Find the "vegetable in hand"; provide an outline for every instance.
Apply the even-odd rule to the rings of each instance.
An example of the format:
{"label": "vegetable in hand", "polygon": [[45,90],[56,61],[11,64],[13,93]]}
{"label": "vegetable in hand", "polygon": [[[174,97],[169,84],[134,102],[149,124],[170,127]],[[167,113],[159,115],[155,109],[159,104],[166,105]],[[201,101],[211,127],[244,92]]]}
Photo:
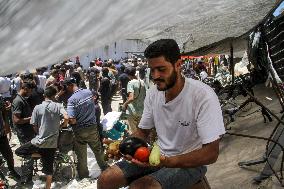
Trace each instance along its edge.
{"label": "vegetable in hand", "polygon": [[134,155],[134,158],[142,162],[148,162],[150,153],[149,149],[146,147],[139,147],[136,151]]}
{"label": "vegetable in hand", "polygon": [[119,146],[119,151],[124,155],[129,155],[133,157],[136,151],[139,147],[146,147],[148,146],[146,142],[143,140],[139,138],[135,137],[128,137],[122,141]]}
{"label": "vegetable in hand", "polygon": [[119,153],[119,149],[120,141],[116,141],[111,143],[110,143],[108,148],[108,152],[109,154],[118,155]]}
{"label": "vegetable in hand", "polygon": [[153,147],[150,154],[149,159],[149,164],[153,166],[156,166],[160,164],[160,149],[156,142],[154,142]]}

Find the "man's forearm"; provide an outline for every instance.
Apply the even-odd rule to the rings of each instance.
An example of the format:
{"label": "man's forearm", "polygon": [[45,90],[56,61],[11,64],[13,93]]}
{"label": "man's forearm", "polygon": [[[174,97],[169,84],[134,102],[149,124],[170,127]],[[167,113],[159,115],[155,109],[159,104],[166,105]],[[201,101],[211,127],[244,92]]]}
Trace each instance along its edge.
{"label": "man's forearm", "polygon": [[129,106],[127,105],[129,104],[134,101],[132,99],[128,99],[124,104],[125,106]]}
{"label": "man's forearm", "polygon": [[133,93],[129,93],[129,95],[125,103],[124,102],[124,106],[126,106],[132,102],[134,101],[134,94]]}
{"label": "man's forearm", "polygon": [[133,134],[132,132],[131,136],[134,136],[142,139],[146,141],[148,138],[150,131],[150,130],[143,129],[137,128],[137,129]]}
{"label": "man's forearm", "polygon": [[209,144],[205,145],[200,149],[184,154],[175,156],[169,157],[166,158],[165,166],[167,167],[178,168],[183,168],[196,167],[204,165],[208,165],[213,163],[217,160],[219,152],[219,140],[217,140]]}
{"label": "man's forearm", "polygon": [[30,121],[31,117],[26,117],[28,118],[19,118],[16,122],[15,120],[15,124],[21,124],[30,123]]}
{"label": "man's forearm", "polygon": [[8,123],[8,112],[5,110],[4,110],[0,113],[2,113],[3,121],[7,123]]}

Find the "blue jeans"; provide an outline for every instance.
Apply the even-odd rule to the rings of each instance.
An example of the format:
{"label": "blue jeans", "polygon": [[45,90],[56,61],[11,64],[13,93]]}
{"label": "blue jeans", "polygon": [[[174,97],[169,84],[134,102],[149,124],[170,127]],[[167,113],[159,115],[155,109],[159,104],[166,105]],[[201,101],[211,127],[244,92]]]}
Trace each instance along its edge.
{"label": "blue jeans", "polygon": [[129,185],[131,182],[144,176],[149,176],[153,178],[160,183],[163,189],[175,189],[173,188],[179,189],[188,188],[198,182],[205,174],[207,170],[206,166],[202,166],[194,168],[168,168],[164,167],[162,168],[150,167],[148,168],[140,167],[132,163],[128,163],[128,162],[124,160],[119,162],[116,165],[123,171],[124,175],[128,182]]}

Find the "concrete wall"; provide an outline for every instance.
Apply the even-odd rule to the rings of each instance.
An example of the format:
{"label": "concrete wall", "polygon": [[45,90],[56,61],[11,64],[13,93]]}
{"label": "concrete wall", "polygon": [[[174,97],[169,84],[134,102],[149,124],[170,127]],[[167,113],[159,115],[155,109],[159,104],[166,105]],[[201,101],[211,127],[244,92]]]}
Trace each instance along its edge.
{"label": "concrete wall", "polygon": [[85,68],[89,67],[89,62],[96,58],[100,58],[103,60],[107,59],[111,59],[118,60],[122,58],[131,58],[131,53],[143,54],[144,51],[147,46],[148,45],[139,40],[135,39],[125,39],[127,40],[123,40],[112,43],[99,48],[97,48],[84,55],[80,56],[80,61],[81,63],[84,67]]}

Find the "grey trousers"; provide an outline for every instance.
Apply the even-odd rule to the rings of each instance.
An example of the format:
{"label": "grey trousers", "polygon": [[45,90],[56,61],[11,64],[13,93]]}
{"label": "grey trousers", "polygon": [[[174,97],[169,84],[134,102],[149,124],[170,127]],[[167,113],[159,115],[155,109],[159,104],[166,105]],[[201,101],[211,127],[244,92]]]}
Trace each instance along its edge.
{"label": "grey trousers", "polygon": [[77,156],[78,161],[77,166],[79,177],[81,179],[89,177],[89,173],[87,165],[87,146],[88,144],[94,154],[98,164],[102,171],[106,169],[108,166],[104,159],[104,155],[103,150],[100,139],[97,127],[96,125],[93,126],[74,131],[75,138],[74,145],[74,149]]}

